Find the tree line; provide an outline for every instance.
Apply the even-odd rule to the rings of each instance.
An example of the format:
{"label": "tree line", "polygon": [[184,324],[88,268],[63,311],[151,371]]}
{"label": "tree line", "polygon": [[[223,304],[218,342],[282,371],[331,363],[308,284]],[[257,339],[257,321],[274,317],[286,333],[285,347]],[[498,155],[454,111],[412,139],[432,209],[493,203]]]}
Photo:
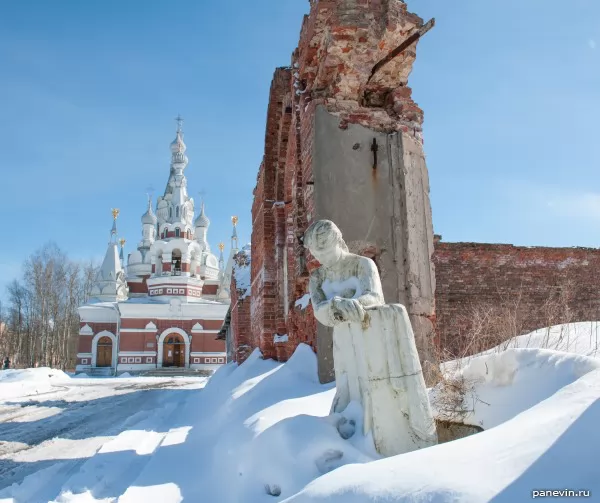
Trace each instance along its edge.
{"label": "tree line", "polygon": [[67,370],[75,368],[79,327],[79,319],[77,308],[88,301],[92,285],[97,272],[97,266],[92,262],[82,263],[69,259],[66,253],[53,243],[48,243],[34,253],[23,262],[21,278],[12,281],[7,288],[7,303],[0,310],[0,356],[2,360],[7,356],[11,359],[11,367],[20,368],[46,366]]}

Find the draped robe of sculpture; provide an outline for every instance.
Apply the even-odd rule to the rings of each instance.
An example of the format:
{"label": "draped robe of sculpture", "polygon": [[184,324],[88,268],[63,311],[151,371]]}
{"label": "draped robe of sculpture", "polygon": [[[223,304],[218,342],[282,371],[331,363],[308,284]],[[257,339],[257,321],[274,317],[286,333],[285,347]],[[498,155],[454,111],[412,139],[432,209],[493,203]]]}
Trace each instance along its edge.
{"label": "draped robe of sculpture", "polygon": [[323,265],[311,273],[309,288],[317,320],[325,325],[334,327],[333,338],[334,365],[337,389],[331,412],[343,412],[351,401],[359,402],[363,410],[363,434],[372,433],[376,451],[385,456],[396,455],[437,444],[437,435],[411,325],[406,309],[400,304],[385,305],[379,275],[375,264],[371,259],[348,253],[339,231],[331,221],[317,221],[305,233],[305,245]]}

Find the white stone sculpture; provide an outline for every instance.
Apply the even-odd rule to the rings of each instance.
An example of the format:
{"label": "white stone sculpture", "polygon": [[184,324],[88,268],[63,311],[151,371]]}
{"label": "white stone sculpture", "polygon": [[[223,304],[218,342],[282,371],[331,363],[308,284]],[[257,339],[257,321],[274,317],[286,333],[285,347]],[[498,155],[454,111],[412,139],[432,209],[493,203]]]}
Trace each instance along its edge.
{"label": "white stone sculpture", "polygon": [[309,227],[304,236],[304,244],[322,266],[311,273],[309,288],[316,319],[324,325],[334,327],[333,338],[334,365],[337,390],[331,412],[343,412],[351,401],[359,401],[363,410],[363,434],[372,433],[376,449],[382,456],[392,456],[437,444],[437,435],[412,329],[406,309],[400,304],[385,305],[380,278],[375,264],[371,259],[350,253],[337,226],[329,220],[318,220]]}

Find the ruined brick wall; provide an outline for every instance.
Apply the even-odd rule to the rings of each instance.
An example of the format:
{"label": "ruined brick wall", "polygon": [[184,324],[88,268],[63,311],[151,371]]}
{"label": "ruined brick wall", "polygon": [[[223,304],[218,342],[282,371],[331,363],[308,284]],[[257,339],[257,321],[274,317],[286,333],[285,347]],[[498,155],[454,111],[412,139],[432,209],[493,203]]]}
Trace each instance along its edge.
{"label": "ruined brick wall", "polygon": [[252,301],[251,311],[253,340],[261,349],[265,358],[277,358],[273,337],[281,327],[277,320],[282,317],[283,307],[278,297],[281,288],[278,283],[279,274],[278,270],[282,265],[282,238],[276,238],[276,229],[285,229],[285,212],[281,210],[282,201],[276,197],[282,195],[283,188],[283,173],[285,166],[287,135],[285,124],[290,122],[287,116],[291,116],[291,107],[289,99],[289,92],[291,75],[289,69],[279,67],[275,72],[270,92],[265,139],[265,154],[259,170],[252,209],[252,234],[251,238],[252,248]]}
{"label": "ruined brick wall", "polygon": [[406,85],[416,54],[416,43],[369,80],[372,67],[424,23],[420,18],[408,12],[406,5],[398,0],[379,0],[371,2],[360,0],[311,0],[310,12],[303,20],[298,48],[293,52],[290,66],[276,69],[271,86],[267,113],[264,158],[259,170],[252,209],[251,325],[252,343],[260,348],[266,358],[286,361],[299,343],[304,342],[316,349],[317,324],[310,307],[298,308],[295,302],[307,292],[309,270],[317,265],[303,248],[301,237],[311,221],[316,217],[314,194],[313,159],[315,120],[318,107],[324,107],[338,118],[341,129],[347,128],[349,124],[359,124],[381,132],[402,132],[421,140],[422,113],[410,97],[411,93]]}
{"label": "ruined brick wall", "polygon": [[600,250],[587,248],[566,248],[522,247],[504,244],[448,243],[436,241],[434,259],[436,275],[436,309],[438,334],[442,348],[452,351],[456,349],[459,340],[471,331],[474,311],[503,307],[517,316],[517,331],[524,333],[553,324],[565,322],[597,320],[600,315],[600,295],[598,288],[600,277]]}
{"label": "ruined brick wall", "polygon": [[249,289],[250,288],[249,281],[250,274],[248,270],[251,264],[249,250],[244,249],[234,256],[234,265],[232,273],[231,286],[231,329],[232,339],[231,343],[232,351],[232,359],[239,364],[243,363],[256,346],[253,340],[251,318],[251,301]]}
{"label": "ruined brick wall", "polygon": [[[310,0],[310,13],[303,20],[298,47],[293,53],[289,67],[276,68],[270,90],[266,121],[264,157],[259,169],[252,208],[252,240],[251,293],[249,313],[241,316],[248,303],[233,302],[232,319],[248,316],[251,334],[247,344],[260,348],[265,357],[286,361],[299,343],[307,343],[317,350],[317,324],[310,306],[301,309],[295,302],[306,294],[309,271],[318,265],[302,246],[301,237],[314,218],[329,218],[314,182],[336,166],[335,180],[349,175],[335,163],[327,163],[317,118],[324,112],[334,119],[336,133],[364,127],[371,142],[378,133],[382,147],[395,154],[388,171],[402,174],[398,179],[389,179],[400,187],[384,193],[398,203],[388,215],[386,207],[373,214],[378,222],[393,222],[391,231],[381,228],[352,251],[369,256],[385,269],[386,278],[397,272],[397,289],[385,298],[407,304],[416,335],[430,333],[437,315],[438,336],[443,344],[450,346],[457,335],[469,330],[464,314],[475,302],[494,303],[520,295],[524,331],[546,325],[547,316],[540,314],[539,303],[564,292],[569,278],[578,284],[569,308],[575,319],[595,318],[593,292],[596,250],[531,249],[508,246],[438,243],[434,258],[437,281],[435,315],[433,308],[434,281],[430,259],[433,247],[427,173],[422,146],[423,113],[412,99],[408,80],[416,55],[416,42],[371,77],[372,68],[423,25],[423,20],[408,11],[405,3],[399,0]],[[365,145],[357,143],[357,150],[336,154],[357,161],[359,151],[370,153]],[[350,220],[363,210],[359,205],[347,205]],[[372,177],[382,187],[387,165]],[[235,328],[240,345],[242,329]],[[372,189],[370,197],[383,194]],[[319,346],[319,362],[324,349]]]}

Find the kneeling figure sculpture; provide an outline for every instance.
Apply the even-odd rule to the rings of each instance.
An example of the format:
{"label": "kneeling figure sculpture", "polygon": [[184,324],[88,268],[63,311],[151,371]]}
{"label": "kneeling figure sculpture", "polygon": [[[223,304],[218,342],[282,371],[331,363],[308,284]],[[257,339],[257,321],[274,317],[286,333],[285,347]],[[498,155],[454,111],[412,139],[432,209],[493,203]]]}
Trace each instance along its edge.
{"label": "kneeling figure sculpture", "polygon": [[327,326],[334,327],[333,338],[334,365],[337,390],[331,412],[343,412],[351,401],[360,402],[363,412],[363,434],[372,433],[376,450],[383,456],[396,455],[437,444],[437,435],[412,329],[406,309],[400,304],[385,305],[380,278],[375,264],[371,259],[350,253],[337,226],[329,220],[318,220],[305,231],[304,244],[322,265],[311,273],[309,287],[311,300],[317,320]]}

